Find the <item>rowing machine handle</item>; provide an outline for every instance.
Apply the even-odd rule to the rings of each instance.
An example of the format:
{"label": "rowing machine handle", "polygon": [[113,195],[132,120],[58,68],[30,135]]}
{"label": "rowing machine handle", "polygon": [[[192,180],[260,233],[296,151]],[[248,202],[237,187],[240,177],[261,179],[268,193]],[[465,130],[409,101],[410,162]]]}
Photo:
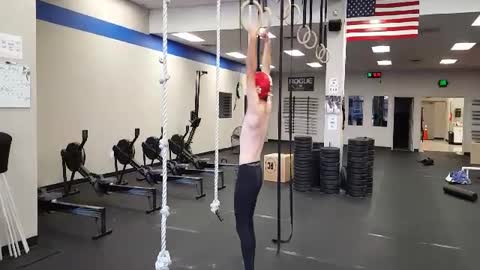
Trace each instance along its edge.
{"label": "rowing machine handle", "polygon": [[133,140],[132,140],[130,144],[130,147],[131,149],[138,138],[140,134],[140,130],[139,128],[135,128],[135,136]]}
{"label": "rowing machine handle", "polygon": [[80,146],[80,149],[84,149],[83,148],[88,139],[88,130],[82,130],[82,142]]}
{"label": "rowing machine handle", "polygon": [[135,128],[134,141],[133,139],[134,143],[138,138],[140,134],[140,129],[139,128]]}

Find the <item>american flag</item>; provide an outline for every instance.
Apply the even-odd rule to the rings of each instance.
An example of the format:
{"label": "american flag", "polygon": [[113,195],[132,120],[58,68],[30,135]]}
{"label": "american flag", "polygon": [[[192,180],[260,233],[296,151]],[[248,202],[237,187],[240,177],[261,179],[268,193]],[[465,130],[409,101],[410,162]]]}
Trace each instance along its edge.
{"label": "american flag", "polygon": [[347,41],[368,40],[381,40],[405,38],[413,38],[418,36],[419,22],[419,9],[420,1],[406,0],[348,0],[347,11],[347,25],[346,29]]}

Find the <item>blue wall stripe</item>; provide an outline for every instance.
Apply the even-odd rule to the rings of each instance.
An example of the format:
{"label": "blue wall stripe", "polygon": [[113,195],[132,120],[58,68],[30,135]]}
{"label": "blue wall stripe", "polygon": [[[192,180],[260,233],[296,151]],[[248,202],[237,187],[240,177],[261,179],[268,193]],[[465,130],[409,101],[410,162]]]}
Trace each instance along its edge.
{"label": "blue wall stripe", "polygon": [[[157,36],[145,34],[125,27],[108,22],[45,2],[37,0],[37,19],[91,33],[143,47],[159,51],[162,51],[162,38]],[[169,41],[168,53],[177,56],[189,59],[195,61],[211,65],[215,65],[216,59],[216,55],[173,41]],[[225,58],[221,58],[221,68],[239,72],[244,72],[244,65]]]}

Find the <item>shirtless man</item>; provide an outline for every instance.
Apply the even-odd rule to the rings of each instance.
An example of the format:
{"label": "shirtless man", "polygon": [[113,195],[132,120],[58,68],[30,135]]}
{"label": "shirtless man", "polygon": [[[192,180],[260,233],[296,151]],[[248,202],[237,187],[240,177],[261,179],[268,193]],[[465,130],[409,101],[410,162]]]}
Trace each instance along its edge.
{"label": "shirtless man", "polygon": [[253,222],[253,218],[258,195],[262,185],[263,180],[260,162],[260,157],[262,152],[267,131],[268,123],[271,110],[271,97],[270,93],[271,87],[270,67],[271,63],[271,42],[268,37],[268,33],[264,32],[260,35],[264,43],[264,48],[262,64],[263,68],[261,72],[257,72],[257,32],[251,32],[248,36],[248,48],[246,66],[247,88],[246,86],[247,102],[247,111],[244,118],[240,140],[240,152],[238,177],[235,189],[234,204],[236,220],[236,228],[241,242],[241,246],[245,270],[253,270],[255,253],[256,242]]}

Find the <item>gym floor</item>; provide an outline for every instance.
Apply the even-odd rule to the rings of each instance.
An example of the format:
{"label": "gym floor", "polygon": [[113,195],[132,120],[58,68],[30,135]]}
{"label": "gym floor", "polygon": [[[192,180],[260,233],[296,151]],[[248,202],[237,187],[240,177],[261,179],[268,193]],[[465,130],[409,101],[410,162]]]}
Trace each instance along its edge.
{"label": "gym floor", "polygon": [[[276,184],[266,182],[259,197],[255,221],[257,236],[257,269],[297,269],[301,270],[374,269],[384,270],[445,269],[477,270],[480,260],[478,250],[479,204],[474,204],[445,195],[442,190],[444,179],[448,172],[468,163],[468,158],[451,153],[428,153],[435,161],[435,166],[425,167],[415,161],[423,154],[376,149],[374,193],[372,199],[356,199],[340,195],[324,195],[317,193],[295,193],[295,225],[293,241],[282,246],[282,251],[278,256],[271,240],[276,234]],[[10,260],[0,263],[0,269],[72,269],[113,269],[117,270],[154,269],[154,263],[160,247],[160,213],[144,214],[146,199],[119,195],[98,198],[89,185],[80,186],[81,194],[71,197],[69,201],[79,202],[108,207],[108,226],[113,229],[113,234],[97,241],[90,240],[96,229],[94,222],[89,219],[70,215],[58,214],[43,215],[39,216],[39,243],[30,254],[15,261]],[[195,187],[169,184],[169,204],[173,212],[168,221],[168,248],[173,258],[173,266],[169,269],[215,269],[242,270],[242,265],[239,244],[235,231],[233,209],[234,171],[226,171],[227,190],[220,192],[224,222],[220,223],[208,208],[212,198],[212,182],[207,180],[207,197],[198,201],[193,198]],[[290,229],[288,217],[288,187],[283,187],[283,227],[284,237],[288,237]],[[276,151],[276,143],[267,143],[265,153]],[[470,189],[480,192],[480,182],[476,177]],[[228,156],[231,163],[237,158],[224,151],[221,156]],[[136,184],[135,174],[130,174],[130,183]]]}

